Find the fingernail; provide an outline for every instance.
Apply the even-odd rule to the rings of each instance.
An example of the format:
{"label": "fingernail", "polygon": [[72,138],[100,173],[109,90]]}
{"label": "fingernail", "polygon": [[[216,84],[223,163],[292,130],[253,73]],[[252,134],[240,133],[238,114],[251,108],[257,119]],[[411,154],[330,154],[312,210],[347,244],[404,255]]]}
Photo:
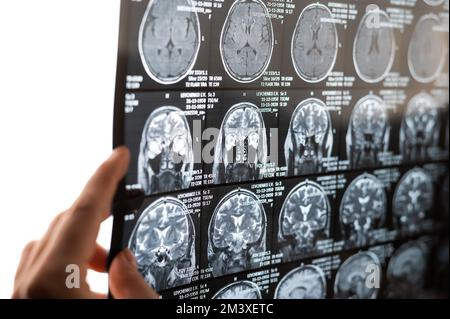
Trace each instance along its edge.
{"label": "fingernail", "polygon": [[125,249],[122,254],[124,259],[126,263],[135,268],[137,267],[137,264],[136,259],[132,252],[128,249]]}

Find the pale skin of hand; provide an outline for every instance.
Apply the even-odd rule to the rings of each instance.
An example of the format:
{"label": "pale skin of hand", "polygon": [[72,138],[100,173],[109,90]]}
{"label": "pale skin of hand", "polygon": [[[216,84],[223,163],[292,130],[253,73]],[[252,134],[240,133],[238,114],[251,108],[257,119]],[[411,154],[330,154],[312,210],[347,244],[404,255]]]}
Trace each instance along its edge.
{"label": "pale skin of hand", "polygon": [[[16,273],[13,297],[22,299],[26,298],[89,299],[106,299],[106,295],[92,292],[86,280],[87,269],[105,273],[108,254],[106,250],[97,244],[96,240],[101,223],[109,216],[111,209],[111,204],[119,182],[125,175],[128,168],[130,155],[126,148],[120,147],[101,165],[89,181],[80,195],[71,208],[56,217],[41,240],[29,243],[24,250]],[[132,253],[128,250],[123,250],[113,261],[109,270],[109,282],[112,295],[119,299],[159,299],[158,294],[148,286],[137,269],[137,263]],[[78,265],[80,269],[81,287],[74,289],[67,288],[66,283],[67,276],[66,269],[67,265]]]}

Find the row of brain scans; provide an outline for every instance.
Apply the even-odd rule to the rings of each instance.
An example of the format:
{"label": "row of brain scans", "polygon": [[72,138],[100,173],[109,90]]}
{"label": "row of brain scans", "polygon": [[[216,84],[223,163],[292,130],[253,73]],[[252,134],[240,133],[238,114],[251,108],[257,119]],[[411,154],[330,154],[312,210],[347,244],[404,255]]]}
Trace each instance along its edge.
{"label": "row of brain scans", "polygon": [[[192,0],[149,0],[139,31],[139,52],[144,69],[150,78],[163,85],[175,84],[187,77],[194,67],[202,44],[202,37],[200,21]],[[264,2],[260,0],[236,0],[230,8],[221,32],[219,45],[222,63],[228,75],[237,83],[250,83],[255,81],[265,73],[271,61],[276,40],[270,14]],[[313,3],[304,8],[299,17],[295,28],[292,32],[291,53],[292,64],[298,76],[307,83],[318,83],[327,78],[335,65],[339,48],[339,39],[336,24],[337,19],[325,4]],[[367,10],[361,21],[353,43],[353,60],[358,76],[367,83],[377,83],[385,79],[392,67],[396,56],[396,40],[394,32],[394,25],[386,12],[376,7]],[[437,79],[445,65],[448,50],[444,36],[445,28],[439,16],[430,13],[422,16],[417,23],[409,44],[407,56],[410,73],[415,80],[421,83],[429,83]]]}

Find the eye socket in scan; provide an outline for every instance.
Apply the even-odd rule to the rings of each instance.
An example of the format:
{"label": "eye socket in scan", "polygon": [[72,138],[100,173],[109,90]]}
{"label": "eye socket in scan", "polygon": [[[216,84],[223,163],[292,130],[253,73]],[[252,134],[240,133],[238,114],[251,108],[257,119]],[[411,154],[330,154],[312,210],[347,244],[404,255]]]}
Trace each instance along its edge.
{"label": "eye socket in scan", "polygon": [[273,51],[274,45],[274,35],[272,23],[269,12],[265,4],[260,0],[236,0],[231,7],[221,32],[220,47],[221,56],[223,64],[227,73],[234,81],[242,83],[250,83],[262,76],[269,66]]}
{"label": "eye socket in scan", "polygon": [[275,293],[275,299],[324,299],[326,296],[327,287],[325,275],[321,268],[313,265],[309,265],[296,268],[283,277],[277,286]]}
{"label": "eye socket in scan", "polygon": [[196,266],[195,245],[195,228],[191,217],[187,208],[182,202],[175,198],[167,197],[159,200],[150,205],[144,210],[133,231],[128,245],[130,249],[135,255],[139,270],[142,274],[149,285],[159,291],[190,283],[193,275],[191,271],[186,271],[186,269],[192,269]]}
{"label": "eye socket in scan", "polygon": [[233,283],[226,286],[220,290],[214,295],[212,299],[244,299],[242,300],[249,299],[262,299],[261,291],[258,285],[252,282],[248,281],[240,281]]}
{"label": "eye socket in scan", "polygon": [[140,55],[144,68],[151,79],[161,84],[166,85],[174,84],[180,81],[186,77],[192,69],[196,62],[200,47],[201,39],[200,23],[198,15],[191,0],[150,0],[141,23],[139,34],[139,49]]}
{"label": "eye socket in scan", "polygon": [[305,81],[311,83],[317,83],[323,81],[331,72],[335,64],[337,56],[339,43],[337,29],[335,24],[332,20],[332,14],[328,7],[318,3],[309,5],[302,11],[297,22],[292,41],[291,54],[294,67],[299,77]]}

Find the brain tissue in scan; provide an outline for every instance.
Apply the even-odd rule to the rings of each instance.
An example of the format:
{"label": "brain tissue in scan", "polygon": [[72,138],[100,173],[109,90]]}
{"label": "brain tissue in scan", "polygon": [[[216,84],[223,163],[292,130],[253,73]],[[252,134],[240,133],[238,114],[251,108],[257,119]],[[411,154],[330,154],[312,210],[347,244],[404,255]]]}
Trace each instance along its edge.
{"label": "brain tissue in scan", "polygon": [[151,79],[161,84],[167,85],[177,83],[187,76],[192,69],[196,61],[200,47],[201,37],[199,18],[191,0],[150,0],[144,15],[141,25],[139,35],[139,51],[144,68]]}
{"label": "brain tissue in scan", "polygon": [[242,83],[249,83],[258,79],[268,69],[272,55],[274,44],[274,34],[271,19],[266,5],[260,0],[236,0],[230,9],[221,33],[220,46],[221,57],[226,71],[231,78],[236,81]]}
{"label": "brain tissue in scan", "polygon": [[138,165],[138,182],[146,195],[164,192],[174,191],[188,188],[192,179],[193,169],[193,147],[191,134],[187,119],[183,112],[177,108],[168,106],[159,108],[150,115],[145,125],[142,135]]}
{"label": "brain tissue in scan", "polygon": [[420,93],[412,98],[408,105],[401,125],[400,136],[400,148],[404,161],[418,161],[432,159],[432,149],[439,145],[439,139],[440,125],[439,114],[436,103],[432,96],[426,93]]}
{"label": "brain tissue in scan", "polygon": [[372,231],[382,227],[386,219],[387,201],[387,196],[383,185],[375,176],[368,174],[363,174],[358,177],[349,185],[344,194],[340,206],[340,219],[341,229],[348,246],[355,246],[362,247],[373,242]]}
{"label": "brain tissue in scan", "polygon": [[193,222],[186,206],[180,201],[174,198],[169,197],[158,200],[145,209],[136,225],[129,242],[129,247],[136,257],[139,271],[142,273],[147,283],[159,291],[190,283],[196,263],[195,248],[195,230]]}
{"label": "brain tissue in scan", "polygon": [[379,165],[379,154],[383,152],[387,151],[389,145],[390,129],[389,120],[384,101],[376,95],[368,95],[359,100],[356,105],[351,116],[346,137],[347,158],[349,159],[351,168],[355,169],[372,167]]}
{"label": "brain tissue in scan", "polygon": [[[428,83],[436,80],[444,67],[448,49],[448,24],[445,28],[441,23],[438,16],[433,14],[428,14],[420,18],[416,25],[409,45],[408,54],[408,63],[411,74],[415,80],[421,83]],[[443,32],[446,27],[447,31]]]}
{"label": "brain tissue in scan", "polygon": [[220,290],[214,295],[212,299],[244,299],[242,300],[249,299],[263,299],[258,285],[252,282],[248,281],[239,281],[228,285]]}
{"label": "brain tissue in scan", "polygon": [[285,155],[289,177],[322,172],[322,167],[323,159],[331,156],[333,145],[333,131],[331,118],[326,105],[320,100],[311,98],[302,102],[298,105],[293,113],[285,143]]}
{"label": "brain tissue in scan", "polygon": [[281,279],[277,287],[275,293],[275,299],[324,299],[326,296],[327,287],[325,275],[321,268],[311,265],[307,265],[294,269]]}
{"label": "brain tissue in scan", "polygon": [[398,228],[409,231],[416,231],[420,224],[427,216],[427,211],[433,207],[434,191],[433,181],[429,173],[420,168],[414,168],[406,173],[401,179],[396,188],[394,194],[393,207],[395,222]]}
{"label": "brain tissue in scan", "polygon": [[300,15],[295,29],[292,41],[291,53],[294,66],[299,77],[305,81],[311,83],[317,83],[325,79],[331,72],[335,64],[337,56],[339,41],[336,26],[332,19],[332,13],[325,5],[317,3],[307,6]]}
{"label": "brain tissue in scan", "polygon": [[378,295],[379,289],[375,287],[370,287],[366,284],[368,277],[373,274],[367,269],[376,269],[381,270],[381,264],[378,257],[374,253],[368,252],[361,252],[348,258],[341,266],[336,275],[334,289],[335,297],[339,299],[376,299]]}
{"label": "brain tissue in scan", "polygon": [[221,200],[214,212],[209,225],[208,237],[208,261],[214,277],[235,273],[257,267],[252,261],[252,256],[266,251],[266,231],[267,219],[265,210],[258,198],[255,194],[246,190],[240,189],[230,193]]}
{"label": "brain tissue in scan", "polygon": [[283,253],[283,261],[291,261],[306,253],[311,253],[317,250],[316,244],[318,240],[327,238],[329,234],[329,229],[331,205],[325,192],[319,184],[309,181],[305,181],[296,186],[287,196],[281,210],[279,221],[278,242]]}
{"label": "brain tissue in scan", "polygon": [[267,157],[267,142],[266,131],[263,117],[259,109],[256,105],[249,103],[240,103],[232,107],[225,116],[222,124],[217,142],[215,155],[213,172],[214,182],[217,184],[250,181],[261,179],[264,176],[259,168],[264,167]]}

